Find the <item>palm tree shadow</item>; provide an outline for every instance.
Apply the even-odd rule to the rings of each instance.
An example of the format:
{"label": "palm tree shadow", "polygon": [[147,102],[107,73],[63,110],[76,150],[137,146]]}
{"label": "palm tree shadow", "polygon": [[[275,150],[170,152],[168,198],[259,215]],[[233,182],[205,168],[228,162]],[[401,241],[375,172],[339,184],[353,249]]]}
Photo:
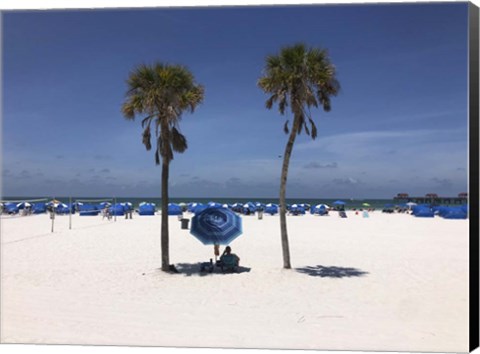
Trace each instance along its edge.
{"label": "palm tree shadow", "polygon": [[297,272],[306,274],[310,276],[313,276],[325,278],[333,278],[356,277],[360,277],[370,273],[358,269],[349,267],[345,267],[327,266],[318,265],[316,266],[308,266],[301,268],[297,268],[295,269]]}
{"label": "palm tree shadow", "polygon": [[186,276],[190,276],[194,275],[199,276],[206,276],[217,275],[234,274],[245,273],[250,272],[251,268],[239,266],[235,272],[226,272],[228,271],[223,272],[219,267],[214,266],[213,272],[202,271],[202,263],[179,263],[175,265],[175,266],[179,273],[183,274]]}

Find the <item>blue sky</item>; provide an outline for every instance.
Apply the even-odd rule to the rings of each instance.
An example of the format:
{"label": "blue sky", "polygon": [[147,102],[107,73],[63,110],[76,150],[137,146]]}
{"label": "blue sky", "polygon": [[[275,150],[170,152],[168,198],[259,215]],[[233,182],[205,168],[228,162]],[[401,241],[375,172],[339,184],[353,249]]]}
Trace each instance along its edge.
{"label": "blue sky", "polygon": [[277,53],[281,47],[299,42],[328,49],[342,87],[340,95],[332,99],[332,112],[313,112],[320,136],[314,141],[303,134],[297,138],[290,165],[287,198],[389,198],[401,191],[420,196],[433,191],[441,195],[454,195],[467,190],[467,58],[467,3],[444,4],[333,5],[273,7],[14,12],[3,12],[3,99],[2,140],[3,156],[2,179],[3,195],[10,196],[89,196],[160,197],[161,168],[154,165],[154,155],[142,146],[140,121],[126,121],[119,110],[125,96],[127,74],[138,64],[159,61],[186,65],[205,88],[205,100],[195,113],[183,115],[181,130],[188,138],[189,150],[176,156],[170,170],[170,197],[277,197],[283,152],[287,137],[283,131],[284,117],[275,110],[265,110],[266,95],[256,86],[267,55]]}

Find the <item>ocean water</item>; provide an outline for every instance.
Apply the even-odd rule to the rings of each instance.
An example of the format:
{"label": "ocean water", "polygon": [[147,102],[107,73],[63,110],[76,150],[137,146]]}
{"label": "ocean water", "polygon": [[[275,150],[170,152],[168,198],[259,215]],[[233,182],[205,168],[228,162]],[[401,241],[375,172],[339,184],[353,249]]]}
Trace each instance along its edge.
{"label": "ocean water", "polygon": [[[340,200],[346,202],[345,209],[360,208],[365,208],[362,204],[367,203],[371,206],[366,208],[383,209],[386,204],[397,204],[391,199],[344,199],[340,198],[334,199],[316,198],[318,199],[300,198],[287,198],[286,200],[287,204],[299,204],[304,203],[309,204],[312,206],[319,204],[325,204],[332,206],[333,202]],[[173,198],[168,199],[170,203],[186,203],[195,202],[205,204],[209,202],[215,202],[223,204],[229,204],[240,203],[244,204],[248,202],[273,203],[278,204],[278,198],[193,198]],[[137,198],[117,197],[116,199],[116,203],[131,202],[136,209],[140,203],[145,202],[155,203],[159,209],[161,205],[161,198],[149,198],[141,197]],[[3,197],[4,201],[10,200],[23,201],[38,199],[45,199],[52,200],[52,197]],[[99,197],[72,197],[72,202],[79,200],[105,200],[112,201],[113,197],[107,197],[103,198]],[[69,197],[55,197],[55,199],[65,203],[69,203]]]}

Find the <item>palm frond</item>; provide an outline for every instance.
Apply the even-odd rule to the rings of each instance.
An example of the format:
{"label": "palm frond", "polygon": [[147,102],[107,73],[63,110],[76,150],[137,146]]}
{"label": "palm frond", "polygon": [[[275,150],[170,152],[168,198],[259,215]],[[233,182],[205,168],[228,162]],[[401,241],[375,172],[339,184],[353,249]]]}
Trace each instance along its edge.
{"label": "palm frond", "polygon": [[151,126],[147,125],[142,134],[142,142],[145,146],[147,151],[151,150],[151,134],[150,127]]}
{"label": "palm frond", "polygon": [[311,136],[313,140],[315,140],[317,136],[317,128],[312,118],[309,117],[309,121],[311,125]]}
{"label": "palm frond", "polygon": [[173,150],[180,153],[183,153],[188,147],[187,141],[184,135],[179,132],[174,126],[172,129],[172,140],[171,138],[172,146]]}

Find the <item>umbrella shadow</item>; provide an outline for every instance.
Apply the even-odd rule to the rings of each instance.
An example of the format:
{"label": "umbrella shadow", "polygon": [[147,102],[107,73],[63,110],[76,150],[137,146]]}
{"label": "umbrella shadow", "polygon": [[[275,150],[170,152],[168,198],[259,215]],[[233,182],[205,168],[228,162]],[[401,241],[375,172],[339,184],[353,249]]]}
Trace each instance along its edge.
{"label": "umbrella shadow", "polygon": [[346,267],[326,266],[319,265],[315,266],[308,266],[301,268],[296,268],[295,270],[300,273],[306,274],[310,276],[333,278],[358,277],[363,276],[370,273],[358,269],[350,267]]}
{"label": "umbrella shadow", "polygon": [[175,266],[179,273],[183,274],[186,276],[190,276],[194,275],[199,276],[224,275],[229,274],[237,274],[250,272],[251,268],[239,266],[235,272],[226,272],[228,271],[223,272],[220,268],[215,266],[212,272],[206,272],[201,270],[202,266],[202,263],[179,263],[175,265]]}

